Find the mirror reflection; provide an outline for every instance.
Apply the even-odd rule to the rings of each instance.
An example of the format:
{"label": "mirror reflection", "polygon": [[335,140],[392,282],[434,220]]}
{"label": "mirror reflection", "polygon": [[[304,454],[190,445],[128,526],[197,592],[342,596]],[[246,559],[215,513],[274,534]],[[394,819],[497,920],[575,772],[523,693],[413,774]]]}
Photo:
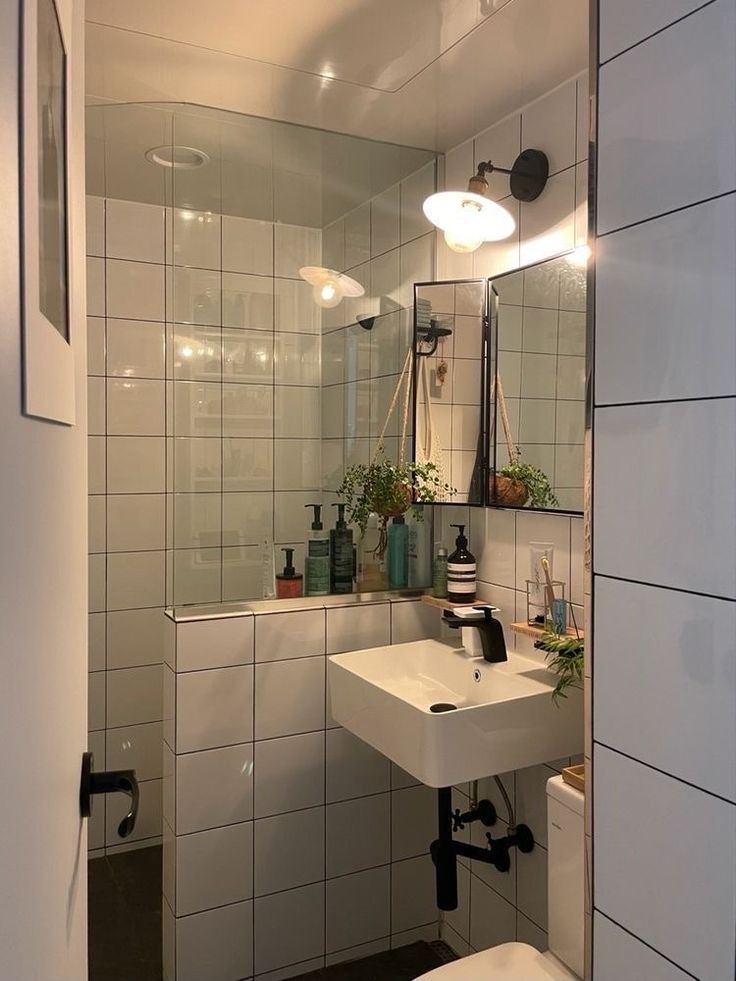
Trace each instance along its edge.
{"label": "mirror reflection", "polygon": [[582,511],[583,503],[585,407],[586,283],[586,251],[579,250],[491,280],[492,331],[497,346],[497,369],[492,390],[494,428],[494,464],[489,487],[491,504],[513,507],[547,508]]}
{"label": "mirror reflection", "polygon": [[485,395],[486,336],[485,321],[486,281],[472,280],[415,285],[415,389],[416,397],[414,458],[418,462],[435,464],[442,478],[452,488],[445,498],[445,503],[483,504],[488,471],[487,458],[487,435],[488,401]]}

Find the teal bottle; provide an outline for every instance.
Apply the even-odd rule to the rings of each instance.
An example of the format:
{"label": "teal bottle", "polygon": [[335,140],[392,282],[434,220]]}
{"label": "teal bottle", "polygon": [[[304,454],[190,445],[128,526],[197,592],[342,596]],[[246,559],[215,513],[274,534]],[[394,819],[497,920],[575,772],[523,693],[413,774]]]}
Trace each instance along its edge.
{"label": "teal bottle", "polygon": [[408,588],[408,529],[403,516],[396,516],[388,528],[388,581],[389,589],[399,590]]}

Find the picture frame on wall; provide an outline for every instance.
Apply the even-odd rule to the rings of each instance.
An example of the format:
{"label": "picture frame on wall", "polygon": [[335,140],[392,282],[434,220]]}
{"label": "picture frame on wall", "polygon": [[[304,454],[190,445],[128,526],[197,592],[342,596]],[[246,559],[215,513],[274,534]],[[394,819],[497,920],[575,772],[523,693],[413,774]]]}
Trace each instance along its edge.
{"label": "picture frame on wall", "polygon": [[70,254],[68,173],[69,123],[68,48],[61,19],[54,0],[22,0],[23,37],[21,71],[22,129],[21,189],[22,193],[21,225],[23,284],[23,411],[26,415],[67,425],[75,423],[74,360],[72,346],[75,340],[70,305]]}

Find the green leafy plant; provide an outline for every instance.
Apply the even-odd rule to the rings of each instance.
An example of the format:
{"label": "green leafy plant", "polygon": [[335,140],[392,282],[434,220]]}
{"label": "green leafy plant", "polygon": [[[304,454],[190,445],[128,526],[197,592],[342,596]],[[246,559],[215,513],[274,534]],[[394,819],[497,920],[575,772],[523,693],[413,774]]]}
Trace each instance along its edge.
{"label": "green leafy plant", "polygon": [[[337,492],[344,502],[349,520],[359,528],[361,536],[365,536],[369,518],[372,512],[379,516],[379,541],[374,553],[380,560],[384,556],[387,544],[387,524],[390,518],[403,514],[415,505],[431,503],[453,492],[453,488],[443,481],[435,464],[431,463],[420,464],[412,461],[396,464],[382,457],[370,464],[357,464],[349,467]],[[421,509],[415,508],[416,518],[423,520]]]}
{"label": "green leafy plant", "polygon": [[528,505],[532,507],[559,507],[559,502],[552,489],[549,479],[541,469],[531,464],[523,463],[516,461],[497,471],[500,475],[521,483],[527,488],[529,494]]}
{"label": "green leafy plant", "polygon": [[553,630],[548,629],[539,640],[535,642],[535,648],[545,652],[549,668],[557,674],[558,678],[557,683],[552,695],[553,701],[558,704],[559,698],[567,698],[566,690],[572,686],[579,686],[583,679],[584,663],[584,640],[576,636],[561,635]]}

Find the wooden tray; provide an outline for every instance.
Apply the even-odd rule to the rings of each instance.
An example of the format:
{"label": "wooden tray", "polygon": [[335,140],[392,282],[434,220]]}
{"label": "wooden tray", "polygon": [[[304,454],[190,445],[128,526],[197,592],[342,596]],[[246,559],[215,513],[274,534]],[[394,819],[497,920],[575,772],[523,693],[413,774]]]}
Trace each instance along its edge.
{"label": "wooden tray", "polygon": [[[511,629],[516,633],[531,637],[539,640],[545,632],[545,628],[541,626],[533,625],[523,622],[511,623]],[[585,638],[583,630],[575,631],[574,627],[567,627],[566,636],[571,637],[575,637],[579,636],[581,640]]]}
{"label": "wooden tray", "polygon": [[585,793],[585,764],[580,764],[562,769],[562,773],[563,781],[581,792]]}

